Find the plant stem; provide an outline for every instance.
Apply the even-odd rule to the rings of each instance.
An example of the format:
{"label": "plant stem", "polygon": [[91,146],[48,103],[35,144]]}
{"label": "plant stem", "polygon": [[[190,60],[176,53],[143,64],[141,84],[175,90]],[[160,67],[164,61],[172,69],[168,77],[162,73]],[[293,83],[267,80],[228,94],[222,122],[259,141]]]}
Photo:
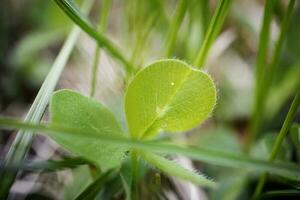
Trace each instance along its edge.
{"label": "plant stem", "polygon": [[187,0],[179,0],[173,17],[166,37],[165,51],[165,55],[167,58],[171,56],[173,51],[178,34],[178,31],[183,20],[186,12],[187,6]]}
{"label": "plant stem", "polygon": [[204,68],[204,65],[209,51],[212,45],[212,44],[220,31],[221,28],[227,15],[230,6],[231,0],[218,0],[218,4],[211,21],[210,22],[208,29],[201,47],[197,56],[194,62],[194,66],[198,67],[199,68]]}
{"label": "plant stem", "polygon": [[251,130],[248,136],[247,137],[245,144],[245,150],[248,152],[259,131],[262,124],[262,116],[263,110],[262,112],[263,107],[262,88],[262,80],[264,76],[264,69],[266,66],[266,60],[268,48],[271,22],[273,9],[275,0],[266,0],[264,11],[263,23],[262,26],[259,39],[259,45],[257,58],[256,63],[256,79],[255,86],[254,103],[251,123],[250,126],[250,130]]}
{"label": "plant stem", "polygon": [[[100,46],[97,44],[94,55],[94,59],[93,61],[91,78],[90,87],[90,96],[93,97],[94,97],[97,83],[97,76],[99,65],[100,50]],[[102,4],[100,13],[99,26],[98,30],[101,34],[102,33],[105,31],[107,24],[107,20],[109,13],[110,7],[111,9],[112,0],[104,0]]]}
{"label": "plant stem", "polygon": [[200,4],[200,8],[201,14],[200,12],[201,20],[202,34],[204,35],[208,28],[210,16],[209,1],[210,0],[203,0],[199,2]]}
{"label": "plant stem", "polygon": [[[280,131],[272,148],[271,153],[269,159],[270,162],[273,162],[275,160],[278,153],[282,144],[282,143],[290,128],[297,111],[298,108],[300,104],[300,88],[297,92],[295,97],[293,101],[286,117],[283,125]],[[254,194],[253,199],[257,199],[261,192],[265,183],[267,177],[267,173],[266,173],[260,177],[259,181]]]}
{"label": "plant stem", "polygon": [[[27,122],[36,123],[40,121],[43,115],[48,104],[50,98],[55,88],[61,74],[75,45],[80,33],[80,28],[74,27],[63,45],[61,50],[55,60],[50,71],[44,81],[33,103],[24,120]],[[31,143],[33,136],[33,131],[27,130],[20,130],[17,134],[5,158],[4,166],[11,166],[17,165],[22,162],[26,155]],[[10,187],[13,183],[17,175],[17,171],[5,172],[7,171],[1,171],[0,176],[0,183],[1,187],[0,192],[0,199],[6,199],[8,195]],[[88,12],[93,4],[94,0],[90,0],[84,2],[83,8],[84,12]]]}
{"label": "plant stem", "polygon": [[130,199],[134,200],[138,200],[138,192],[137,188],[138,184],[138,175],[137,177],[138,171],[138,159],[137,154],[135,150],[132,150],[131,153],[131,173],[132,177],[131,182],[131,192],[132,198]]}

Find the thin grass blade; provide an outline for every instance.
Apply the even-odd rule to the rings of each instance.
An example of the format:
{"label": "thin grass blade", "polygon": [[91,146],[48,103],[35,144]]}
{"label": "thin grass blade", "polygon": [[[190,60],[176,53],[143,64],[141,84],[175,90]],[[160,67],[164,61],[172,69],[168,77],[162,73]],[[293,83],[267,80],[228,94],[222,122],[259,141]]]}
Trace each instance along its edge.
{"label": "thin grass blade", "polygon": [[204,66],[209,50],[218,34],[220,31],[228,12],[230,7],[231,0],[218,0],[218,4],[211,21],[210,23],[202,45],[196,58],[195,57],[194,66],[195,66],[199,68],[204,68]]}
{"label": "thin grass blade", "polygon": [[284,162],[271,162],[264,160],[252,158],[244,154],[235,154],[206,149],[187,146],[181,146],[173,144],[162,143],[149,141],[141,141],[122,137],[118,137],[111,135],[101,135],[93,133],[87,133],[76,129],[63,127],[51,126],[43,124],[34,124],[6,118],[0,118],[0,127],[8,129],[18,129],[35,131],[39,131],[50,136],[54,134],[67,134],[79,137],[77,138],[88,137],[97,140],[115,145],[138,149],[155,153],[162,153],[176,155],[183,155],[193,159],[220,166],[225,166],[235,168],[242,168],[251,172],[255,172],[262,173],[266,171],[275,175],[283,176],[292,180],[300,180],[300,166],[292,163]]}

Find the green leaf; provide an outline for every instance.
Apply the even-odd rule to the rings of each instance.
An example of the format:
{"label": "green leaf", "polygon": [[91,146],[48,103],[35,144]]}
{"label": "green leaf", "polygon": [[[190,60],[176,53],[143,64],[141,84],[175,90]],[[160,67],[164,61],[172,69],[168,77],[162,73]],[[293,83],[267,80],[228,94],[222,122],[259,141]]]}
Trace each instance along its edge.
{"label": "green leaf", "polygon": [[[99,103],[74,91],[68,90],[61,90],[53,94],[50,104],[51,121],[52,125],[61,125],[75,128],[87,132],[94,132],[98,134],[111,135],[122,137],[123,132],[113,115],[103,106]],[[63,134],[56,134],[51,137],[64,147],[79,155],[97,163],[104,171],[110,168],[119,166],[121,162],[125,149],[119,146],[115,146],[91,139],[74,137]]]}
{"label": "green leaf", "polygon": [[169,160],[161,156],[157,155],[148,152],[142,151],[137,152],[139,153],[139,154],[142,158],[156,167],[167,174],[186,180],[198,185],[210,187],[215,187],[216,183],[206,177],[195,172],[189,170],[181,166],[176,163]]}
{"label": "green leaf", "polygon": [[158,61],[153,63],[137,74],[133,81],[129,84],[125,99],[125,111],[130,133],[134,138],[150,138],[156,135],[161,130],[173,132],[185,131],[195,127],[206,119],[212,111],[216,101],[216,90],[213,82],[209,75],[199,70],[193,68],[181,61],[173,59],[167,59]]}

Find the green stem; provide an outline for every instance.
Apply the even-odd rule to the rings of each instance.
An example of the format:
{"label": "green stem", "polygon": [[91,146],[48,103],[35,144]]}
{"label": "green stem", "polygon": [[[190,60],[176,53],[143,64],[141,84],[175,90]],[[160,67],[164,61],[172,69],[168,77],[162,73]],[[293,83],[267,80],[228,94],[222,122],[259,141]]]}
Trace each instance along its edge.
{"label": "green stem", "polygon": [[197,56],[194,62],[194,66],[198,67],[199,68],[204,68],[204,65],[207,58],[208,53],[215,39],[220,31],[228,12],[230,6],[231,0],[219,0],[218,3],[216,10],[209,25],[208,29],[201,47]]}
{"label": "green stem", "polygon": [[167,34],[165,48],[165,55],[166,57],[170,57],[172,54],[176,41],[178,33],[178,31],[183,20],[186,12],[187,6],[187,0],[179,0],[173,17],[171,22],[170,27]]}
{"label": "green stem", "polygon": [[130,199],[134,200],[138,200],[138,189],[137,191],[138,183],[138,159],[137,154],[135,150],[132,150],[131,153],[131,173],[132,177],[131,182],[131,192],[132,198]]}
{"label": "green stem", "polygon": [[[63,46],[52,66],[52,67],[44,81],[33,103],[24,120],[28,122],[35,123],[39,122],[43,115],[48,104],[50,98],[55,88],[61,74],[75,45],[80,33],[80,28],[74,27],[63,45]],[[22,162],[26,155],[31,143],[33,136],[33,131],[27,130],[20,130],[17,134],[5,158],[4,166],[13,166],[17,165]],[[13,183],[17,175],[17,171],[5,172],[7,171],[1,171],[0,176],[0,183],[1,187],[0,192],[0,199],[6,199],[9,192],[9,189]],[[84,2],[83,9],[86,14],[89,11],[94,1],[90,0]]]}
{"label": "green stem", "polygon": [[[94,97],[97,83],[97,76],[99,65],[100,50],[100,46],[97,44],[94,55],[94,59],[93,61],[91,77],[90,88],[90,96],[93,97]],[[101,33],[105,32],[105,30],[107,26],[107,20],[109,13],[110,7],[111,9],[112,0],[104,0],[102,5],[101,8],[100,14],[99,25],[98,31]]]}
{"label": "green stem", "polygon": [[92,68],[90,84],[90,97],[94,97],[95,95],[96,88],[97,82],[97,75],[99,68],[100,52],[100,48],[97,44],[94,54],[94,58]]}
{"label": "green stem", "polygon": [[269,41],[270,29],[271,22],[273,9],[275,0],[266,0],[265,6],[264,9],[264,13],[263,22],[260,34],[259,41],[258,53],[256,63],[256,80],[255,87],[254,102],[252,118],[250,126],[250,132],[245,143],[245,150],[248,151],[250,150],[251,146],[257,135],[259,131],[262,124],[263,103],[262,92],[262,80],[264,76],[264,69],[266,66],[266,61]]}
{"label": "green stem", "polygon": [[[300,89],[299,89],[294,99],[286,117],[283,125],[280,131],[272,148],[271,153],[269,159],[270,162],[273,162],[276,158],[282,144],[282,143],[290,128],[297,111],[298,108],[300,104]],[[264,174],[264,175],[260,177],[258,184],[255,191],[254,196],[253,198],[256,199],[260,194],[262,190],[266,180],[267,176],[267,174]]]}
{"label": "green stem", "polygon": [[209,1],[210,0],[203,0],[199,2],[200,4],[200,8],[201,14],[200,12],[201,18],[201,24],[203,36],[205,34],[208,28],[210,16]]}

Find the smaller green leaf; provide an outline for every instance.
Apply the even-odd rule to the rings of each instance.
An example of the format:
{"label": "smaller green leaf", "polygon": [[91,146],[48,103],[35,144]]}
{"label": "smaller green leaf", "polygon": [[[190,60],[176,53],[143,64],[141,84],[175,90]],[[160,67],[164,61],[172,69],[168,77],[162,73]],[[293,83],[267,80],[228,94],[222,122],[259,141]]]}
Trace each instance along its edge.
{"label": "smaller green leaf", "polygon": [[212,111],[216,102],[216,90],[213,82],[209,75],[202,71],[193,68],[187,64],[181,61],[172,59],[156,61],[141,71],[140,71],[128,87],[125,99],[125,111],[129,129],[132,137],[137,138],[152,138],[161,130],[173,132],[185,131],[195,127],[206,119]]}
{"label": "smaller green leaf", "polygon": [[213,187],[217,186],[215,182],[200,174],[189,170],[181,166],[176,163],[169,160],[161,156],[159,156],[155,154],[143,151],[138,151],[139,155],[145,160],[162,171],[169,175],[173,176],[189,181],[193,183],[202,186]]}
{"label": "smaller green leaf", "polygon": [[[111,135],[123,137],[121,128],[116,120],[109,110],[97,102],[76,92],[69,90],[61,90],[54,93],[50,103],[51,125],[59,125],[69,127],[76,128],[87,133],[93,132],[102,135]],[[119,146],[103,143],[103,142],[91,139],[74,137],[61,134],[56,134],[51,137],[64,147],[79,155],[97,163],[101,168],[103,170],[119,166],[123,157],[125,149]]]}

